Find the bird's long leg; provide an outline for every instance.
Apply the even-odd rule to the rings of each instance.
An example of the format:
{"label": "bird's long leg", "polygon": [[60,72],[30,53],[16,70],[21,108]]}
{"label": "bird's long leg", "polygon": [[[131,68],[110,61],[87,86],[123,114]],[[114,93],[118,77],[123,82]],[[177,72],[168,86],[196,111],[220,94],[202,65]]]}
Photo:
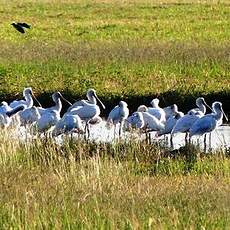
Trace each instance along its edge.
{"label": "bird's long leg", "polygon": [[85,141],[87,138],[87,121],[85,125],[84,136]]}
{"label": "bird's long leg", "polygon": [[87,131],[88,135],[87,137],[89,140],[90,136],[90,133],[89,122],[87,122]]}
{"label": "bird's long leg", "polygon": [[146,142],[147,144],[148,142],[148,136],[147,127],[145,130]]}
{"label": "bird's long leg", "polygon": [[148,143],[151,144],[151,132],[149,132],[148,135]]}
{"label": "bird's long leg", "polygon": [[210,131],[209,138],[209,148],[211,152],[211,133]]}
{"label": "bird's long leg", "polygon": [[166,134],[163,135],[164,141],[165,145],[167,143],[168,145],[169,142]]}
{"label": "bird's long leg", "polygon": [[120,122],[119,127],[119,139],[121,136],[121,128],[122,124]]}
{"label": "bird's long leg", "polygon": [[116,124],[114,124],[114,141],[116,137]]}
{"label": "bird's long leg", "polygon": [[189,144],[188,143],[188,133],[186,131],[185,136],[185,145]]}
{"label": "bird's long leg", "polygon": [[173,136],[174,135],[170,134],[170,146],[173,150],[174,149],[173,140]]}
{"label": "bird's long leg", "polygon": [[190,134],[188,134],[188,142],[190,145],[192,141],[191,137],[192,138]]}
{"label": "bird's long leg", "polygon": [[122,120],[121,119],[119,130],[119,139],[121,137],[123,128],[124,121]]}
{"label": "bird's long leg", "polygon": [[207,135],[205,133],[204,138],[204,151],[206,154],[207,147],[206,143],[207,145],[206,141],[207,137],[206,139]]}
{"label": "bird's long leg", "polygon": [[70,141],[73,142],[73,132],[70,132]]}

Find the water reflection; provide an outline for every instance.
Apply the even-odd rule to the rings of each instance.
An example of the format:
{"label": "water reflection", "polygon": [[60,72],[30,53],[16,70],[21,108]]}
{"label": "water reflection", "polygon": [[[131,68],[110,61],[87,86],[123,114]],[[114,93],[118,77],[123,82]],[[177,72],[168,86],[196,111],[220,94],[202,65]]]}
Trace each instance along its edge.
{"label": "water reflection", "polygon": [[[230,147],[230,126],[221,126],[211,133],[211,148],[213,149]],[[91,134],[90,139],[93,140],[105,142],[110,142],[114,141],[114,129],[107,129],[105,126],[105,122],[101,122],[101,123],[91,127]],[[185,145],[185,134],[177,133],[173,139],[173,149],[177,149]],[[156,132],[151,132],[150,135],[152,141],[160,141],[166,143],[170,148],[170,135],[162,136],[157,138],[156,136]],[[125,132],[122,137],[122,139],[126,139],[133,138],[131,139],[140,138],[145,138],[145,134],[141,134],[137,132]],[[200,137],[193,136],[192,141],[193,143],[198,144],[202,147],[204,147],[204,136]],[[209,148],[209,133],[207,137],[207,143]],[[118,128],[117,126],[116,133],[116,138],[118,135]]]}

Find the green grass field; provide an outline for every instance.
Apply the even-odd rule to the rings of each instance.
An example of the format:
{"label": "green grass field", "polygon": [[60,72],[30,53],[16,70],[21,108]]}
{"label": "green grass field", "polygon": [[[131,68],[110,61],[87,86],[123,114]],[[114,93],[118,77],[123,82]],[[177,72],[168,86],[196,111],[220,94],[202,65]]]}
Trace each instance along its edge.
{"label": "green grass field", "polygon": [[[184,109],[188,109],[198,95],[204,95],[210,103],[217,99],[223,101],[225,109],[229,111],[228,107],[230,91],[229,58],[230,49],[229,42],[230,30],[229,26],[230,14],[230,6],[229,1],[206,1],[200,5],[194,1],[150,1],[100,1],[13,1],[9,2],[1,1],[0,13],[0,80],[1,84],[0,99],[13,99],[26,86],[31,86],[42,101],[46,101],[48,94],[57,90],[64,92],[70,98],[76,98],[83,97],[88,88],[93,87],[109,106],[122,98],[127,100],[130,104],[131,109],[136,109],[137,103],[148,103],[152,97],[157,96],[162,99],[162,105],[176,102]],[[13,21],[25,21],[32,24],[32,29],[23,35],[14,30],[9,24]]]}

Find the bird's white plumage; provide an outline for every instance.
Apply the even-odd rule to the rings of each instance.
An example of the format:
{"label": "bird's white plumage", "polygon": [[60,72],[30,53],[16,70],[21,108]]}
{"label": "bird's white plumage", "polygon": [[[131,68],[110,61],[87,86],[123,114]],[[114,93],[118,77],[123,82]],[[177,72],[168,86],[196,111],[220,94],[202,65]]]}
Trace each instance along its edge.
{"label": "bird's white plumage", "polygon": [[23,105],[19,106],[4,113],[1,113],[0,116],[0,127],[2,128],[6,128],[10,126],[10,125],[14,126],[14,125],[16,126],[20,124],[20,121],[18,119],[17,113],[25,108],[25,107],[26,106]]}
{"label": "bird's white plumage", "polygon": [[160,102],[158,98],[154,98],[150,103],[151,104],[153,108],[159,108],[159,102]]}
{"label": "bird's white plumage", "polygon": [[202,135],[206,133],[212,132],[219,124],[218,122],[223,119],[223,115],[224,113],[222,108],[222,104],[219,102],[214,102],[212,107],[213,109],[213,113],[209,114],[206,115],[198,119],[192,126],[189,131],[190,135],[190,136],[197,135]]}
{"label": "bird's white plumage", "polygon": [[217,126],[217,120],[212,116],[209,115],[209,114],[202,117],[195,122],[190,129],[189,134],[190,132],[190,136],[197,135],[204,135],[202,134],[207,133],[213,131]]}
{"label": "bird's white plumage", "polygon": [[72,115],[67,113],[59,120],[57,122],[52,132],[54,136],[61,135],[59,134],[70,132],[72,131],[83,132],[83,127],[82,122],[79,116],[77,115]]}
{"label": "bird's white plumage", "polygon": [[60,113],[56,111],[49,111],[51,112],[47,112],[41,115],[41,116],[37,122],[37,127],[40,132],[44,132],[56,124],[60,119]]}
{"label": "bird's white plumage", "polygon": [[139,129],[144,128],[145,124],[142,112],[134,112],[132,115],[127,118],[126,126],[128,129],[131,125],[132,128],[136,128]]}
{"label": "bird's white plumage", "polygon": [[67,113],[74,115],[77,115],[83,120],[86,122],[90,121],[91,119],[95,119],[94,118],[99,116],[100,114],[100,109],[98,105],[94,104],[93,104],[88,103],[83,106],[79,106],[75,108],[71,109],[72,110]]}
{"label": "bird's white plumage", "polygon": [[168,106],[163,108],[163,109],[165,113],[165,118],[167,122],[167,118],[168,120],[170,116],[171,117],[175,115],[176,115],[177,111],[178,113],[178,108],[176,104],[175,104]]}
{"label": "bird's white plumage", "polygon": [[60,92],[54,92],[56,93],[52,94],[52,98],[55,103],[55,105],[51,107],[43,109],[44,108],[38,108],[38,111],[40,115],[40,117],[37,122],[37,124],[38,130],[43,132],[47,130],[51,127],[55,125],[60,119],[60,114],[62,107],[62,105],[61,98],[65,100],[69,103],[66,99],[64,99]]}
{"label": "bird's white plumage", "polygon": [[164,130],[164,124],[154,116],[152,115],[148,112],[142,112],[143,118],[146,128],[151,129],[149,130],[155,131]]}
{"label": "bird's white plumage", "polygon": [[27,108],[20,112],[19,113],[19,118],[22,126],[33,124],[33,123],[38,121],[39,120],[41,116],[37,108],[38,107],[32,106],[31,108]]}
{"label": "bird's white plumage", "polygon": [[108,118],[107,119],[107,127],[111,128],[113,124],[114,126],[114,137],[115,135],[115,128],[117,124],[120,124],[119,131],[119,136],[120,136],[122,131],[124,127],[125,122],[128,117],[129,113],[129,111],[127,103],[123,101],[120,101],[118,105],[113,108],[109,114]]}
{"label": "bird's white plumage", "polygon": [[175,115],[171,115],[167,120],[165,124],[165,126],[164,130],[159,131],[157,134],[159,136],[167,134],[170,134],[172,131],[177,122],[180,118],[184,116],[185,115],[181,112],[177,112],[177,114]]}
{"label": "bird's white plumage", "polygon": [[33,106],[32,90],[30,87],[29,88],[25,88],[23,91],[23,95],[25,100],[15,100],[8,105],[12,108],[15,108],[19,106],[24,105],[27,107],[25,108],[29,108]]}
{"label": "bird's white plumage", "polygon": [[52,94],[52,99],[54,102],[55,103],[54,106],[53,106],[46,108],[39,107],[37,108],[40,115],[43,115],[45,113],[55,111],[59,113],[61,112],[62,106],[61,98],[62,96],[60,92],[56,92]]}
{"label": "bird's white plumage", "polygon": [[105,108],[103,104],[98,97],[97,98],[96,91],[93,89],[89,89],[87,92],[87,98],[89,99],[88,101],[86,100],[79,101],[75,103],[69,108],[67,112],[70,114],[77,115],[83,120],[87,122],[88,122],[92,119],[94,119],[100,115],[100,108],[97,104],[97,100],[101,104],[103,108]]}
{"label": "bird's white plumage", "polygon": [[104,105],[103,104],[97,96],[96,91],[97,90],[92,89],[88,89],[86,94],[87,100],[83,100],[77,101],[71,106],[68,108],[67,112],[69,112],[74,109],[80,106],[82,106],[89,105],[89,104],[93,105],[97,104],[97,101],[99,101],[99,102],[102,106],[104,109]]}
{"label": "bird's white plumage", "polygon": [[202,115],[204,115],[206,112],[206,106],[210,108],[207,104],[204,98],[202,97],[198,97],[196,100],[196,102],[197,108],[192,109],[187,113],[192,112],[194,113],[198,112]]}
{"label": "bird's white plumage", "polygon": [[161,108],[151,108],[149,107],[147,111],[148,112],[152,115],[154,116],[162,122],[165,122],[166,120],[166,116],[164,110]]}
{"label": "bird's white plumage", "polygon": [[0,126],[1,128],[5,128],[9,127],[9,126],[11,122],[11,118],[6,115],[5,113],[1,113],[0,116]]}
{"label": "bird's white plumage", "polygon": [[11,110],[11,108],[8,104],[8,103],[4,101],[0,103],[2,104],[0,107],[0,114],[3,114]]}
{"label": "bird's white plumage", "polygon": [[193,112],[189,112],[189,113],[185,115],[178,120],[177,121],[171,133],[171,134],[188,132],[191,127],[197,119],[198,119],[202,116],[199,114],[197,114]]}
{"label": "bird's white plumage", "polygon": [[165,113],[163,109],[159,107],[153,107],[155,108],[149,107],[148,108],[144,105],[140,105],[137,110],[139,112],[147,112],[156,118],[161,122],[164,123],[166,120]]}
{"label": "bird's white plumage", "polygon": [[119,105],[118,105],[113,108],[109,114],[107,121],[108,122],[112,124],[116,124],[115,125],[118,123],[119,123],[123,120],[127,119],[128,115],[129,115],[129,111],[127,103],[123,101],[121,101],[120,100]]}

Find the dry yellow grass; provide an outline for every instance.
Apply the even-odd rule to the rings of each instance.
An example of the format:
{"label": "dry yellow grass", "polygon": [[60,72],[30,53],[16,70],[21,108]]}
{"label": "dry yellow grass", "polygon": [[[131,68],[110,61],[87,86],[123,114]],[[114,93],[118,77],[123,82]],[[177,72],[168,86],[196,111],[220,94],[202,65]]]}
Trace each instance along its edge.
{"label": "dry yellow grass", "polygon": [[182,229],[186,228],[193,229],[201,228],[210,229],[227,229],[230,223],[229,214],[230,201],[229,197],[230,187],[230,161],[225,152],[207,156],[199,156],[200,151],[191,148],[188,152],[193,158],[178,155],[175,159],[164,155],[165,150],[153,145],[143,143],[118,143],[117,145],[92,143],[81,141],[66,140],[65,144],[61,146],[48,139],[30,141],[26,144],[17,140],[11,140],[4,133],[0,147],[0,163],[1,167],[0,184],[0,224],[2,228],[26,228],[30,229],[51,228],[118,229],[141,229],[145,228],[170,229]]}

